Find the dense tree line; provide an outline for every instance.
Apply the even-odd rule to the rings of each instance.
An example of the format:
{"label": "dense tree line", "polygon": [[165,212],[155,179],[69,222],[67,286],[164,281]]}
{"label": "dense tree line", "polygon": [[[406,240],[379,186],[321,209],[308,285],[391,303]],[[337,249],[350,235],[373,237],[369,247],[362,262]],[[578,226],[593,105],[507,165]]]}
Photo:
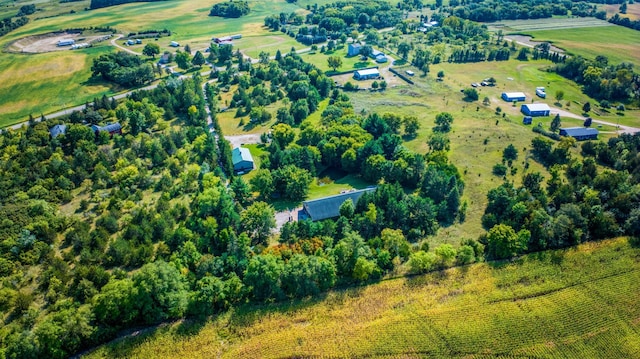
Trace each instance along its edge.
{"label": "dense tree line", "polygon": [[631,29],[638,30],[640,31],[640,20],[631,20],[631,19],[627,17],[621,16],[619,14],[615,14],[614,16],[608,19],[608,21],[614,24],[626,27]]}
{"label": "dense tree line", "polygon": [[164,0],[91,0],[90,5],[90,9],[95,9],[124,4],[136,2],[147,2],[162,1],[166,1]]}
{"label": "dense tree line", "polygon": [[552,141],[539,137],[533,140],[533,154],[535,158],[549,168],[551,177],[545,181],[543,176],[538,172],[525,173],[521,187],[507,182],[489,192],[487,207],[482,220],[485,228],[490,231],[479,240],[486,245],[486,255],[491,258],[508,258],[522,253],[571,246],[582,242],[624,235],[636,237],[640,236],[640,176],[638,158],[640,147],[640,136],[624,134],[611,139],[607,143],[590,141],[581,144],[583,159],[571,156],[569,149],[576,142],[567,140],[554,145]]}
{"label": "dense tree line", "polygon": [[246,1],[237,1],[230,0],[230,1],[218,3],[213,6],[210,12],[209,16],[216,16],[228,18],[237,18],[249,14],[250,10],[249,3]]}
{"label": "dense tree line", "polygon": [[116,53],[104,54],[93,60],[92,71],[92,75],[96,77],[100,76],[105,80],[114,82],[125,87],[134,87],[143,85],[152,81],[155,79],[154,67],[149,63],[144,61],[138,56],[124,52],[118,52]]}
{"label": "dense tree line", "polygon": [[541,0],[528,0],[524,1],[506,0],[488,0],[472,2],[468,2],[454,0],[450,1],[448,10],[450,14],[461,18],[479,22],[490,22],[502,20],[532,19],[549,18],[553,16],[564,16],[570,13],[571,15],[583,17],[594,16],[603,19],[606,17],[606,12],[598,10],[596,6],[584,1],[565,1],[553,3]]}
{"label": "dense tree line", "polygon": [[633,64],[627,63],[623,63],[616,65],[610,64],[606,56],[599,55],[594,60],[590,60],[577,56],[568,58],[562,63],[555,66],[554,70],[559,74],[574,81],[583,86],[583,91],[591,97],[602,100],[615,101],[623,101],[629,98],[640,98],[640,76],[633,71]]}

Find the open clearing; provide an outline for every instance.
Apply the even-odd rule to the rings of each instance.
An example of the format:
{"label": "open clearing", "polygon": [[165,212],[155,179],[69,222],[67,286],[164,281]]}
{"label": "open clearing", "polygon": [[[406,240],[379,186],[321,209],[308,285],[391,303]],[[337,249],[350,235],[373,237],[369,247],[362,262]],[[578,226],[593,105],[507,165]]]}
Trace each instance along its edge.
{"label": "open clearing", "polygon": [[156,357],[169,358],[212,358],[370,357],[375,358],[439,357],[616,358],[637,358],[640,354],[640,306],[636,305],[640,292],[640,249],[630,247],[625,238],[581,245],[571,249],[532,254],[512,262],[479,264],[408,278],[399,278],[368,286],[327,293],[323,298],[237,309],[206,322],[185,322],[168,325],[101,347],[86,357],[92,358]]}

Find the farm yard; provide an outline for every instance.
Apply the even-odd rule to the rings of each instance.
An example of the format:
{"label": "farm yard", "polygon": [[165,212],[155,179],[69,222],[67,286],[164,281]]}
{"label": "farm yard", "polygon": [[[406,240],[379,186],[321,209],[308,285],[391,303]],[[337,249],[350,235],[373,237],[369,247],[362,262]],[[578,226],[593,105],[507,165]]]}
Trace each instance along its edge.
{"label": "farm yard", "polygon": [[89,354],[87,358],[158,357],[169,358],[206,358],[217,355],[226,358],[252,358],[344,356],[359,357],[504,357],[635,358],[640,352],[637,340],[640,323],[640,308],[635,303],[640,294],[638,249],[630,247],[623,238],[582,245],[574,249],[533,254],[511,262],[472,265],[416,277],[395,279],[369,286],[330,292],[321,298],[267,306],[242,308],[205,322],[184,321],[162,326],[152,331],[113,342]]}

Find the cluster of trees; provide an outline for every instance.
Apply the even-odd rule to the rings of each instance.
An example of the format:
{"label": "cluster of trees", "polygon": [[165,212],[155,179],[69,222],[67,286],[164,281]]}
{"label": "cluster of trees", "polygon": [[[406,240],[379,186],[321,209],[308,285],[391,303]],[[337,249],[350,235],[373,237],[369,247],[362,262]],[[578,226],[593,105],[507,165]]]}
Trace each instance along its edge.
{"label": "cluster of trees", "polygon": [[95,9],[113,6],[130,3],[135,2],[147,2],[162,1],[166,1],[164,0],[91,0],[90,5],[90,9]]}
{"label": "cluster of trees", "polygon": [[146,62],[136,55],[130,54],[126,52],[118,52],[114,53],[104,54],[93,60],[93,64],[91,68],[93,76],[103,78],[104,80],[111,81],[126,87],[134,87],[143,85],[154,80],[155,76],[154,68],[150,63]]}
{"label": "cluster of trees", "polygon": [[640,31],[640,20],[631,20],[631,19],[627,17],[621,16],[619,14],[615,14],[614,16],[608,19],[608,21],[614,24]]}
{"label": "cluster of trees", "polygon": [[0,36],[3,36],[11,31],[16,29],[27,24],[30,20],[25,16],[20,16],[15,18],[11,16],[6,18],[5,18],[0,21]]}
{"label": "cluster of trees", "polygon": [[249,14],[250,10],[249,4],[247,1],[237,0],[236,1],[230,0],[230,1],[218,3],[213,6],[210,12],[209,16],[217,16],[227,18],[238,18],[245,15]]}
{"label": "cluster of trees", "polygon": [[[567,147],[572,145],[572,141],[565,141],[555,145],[549,140],[538,137],[532,143],[534,157],[549,168],[551,176],[546,182],[541,174],[536,172],[526,173],[520,186],[507,182],[489,192],[487,208],[482,219],[483,225],[489,232],[479,239],[485,245],[487,258],[507,258],[527,252],[570,246],[586,241],[625,235],[638,237],[640,233],[640,174],[637,155],[640,149],[640,136],[626,134],[610,139],[608,143],[588,141],[582,144],[583,159],[572,157]],[[602,170],[599,166],[609,167]]]}
{"label": "cluster of trees", "polygon": [[549,18],[553,16],[564,16],[571,12],[571,15],[583,17],[592,16],[596,16],[602,19],[606,18],[606,12],[598,10],[596,6],[583,1],[566,1],[555,3],[551,3],[541,0],[528,0],[524,1],[506,0],[487,0],[470,3],[466,3],[463,1],[454,0],[449,2],[450,7],[446,9],[453,15],[466,19],[479,22],[489,22],[501,20],[532,19]]}
{"label": "cluster of trees", "polygon": [[[304,19],[293,13],[287,16],[284,12],[278,15],[270,15],[265,18],[265,26],[275,30],[280,30],[301,42],[308,44],[322,42],[329,37],[333,39],[343,39],[342,43],[355,32],[369,28],[377,29],[394,26],[402,21],[403,17],[402,12],[399,8],[393,8],[388,2],[380,0],[350,0],[337,2],[320,6],[316,4],[307,7],[310,13]],[[296,33],[289,25],[301,25],[303,21],[308,25],[297,29]]]}
{"label": "cluster of trees", "polygon": [[640,76],[633,71],[633,64],[627,63],[623,63],[616,65],[610,64],[606,56],[600,55],[593,60],[590,60],[577,56],[569,58],[555,66],[554,70],[559,74],[574,81],[583,86],[583,91],[588,95],[597,99],[611,101],[622,101],[632,98],[640,98]]}

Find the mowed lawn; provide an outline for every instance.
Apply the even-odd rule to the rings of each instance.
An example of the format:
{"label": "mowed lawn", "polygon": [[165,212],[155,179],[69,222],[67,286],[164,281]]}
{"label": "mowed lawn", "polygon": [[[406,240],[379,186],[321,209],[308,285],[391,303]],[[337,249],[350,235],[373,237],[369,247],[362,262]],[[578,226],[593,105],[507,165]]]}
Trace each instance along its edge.
{"label": "mowed lawn", "polygon": [[373,285],[329,292],[320,298],[268,305],[242,307],[204,322],[180,322],[163,326],[150,332],[114,342],[88,354],[88,358],[210,358],[373,357],[443,357],[466,358],[493,357],[554,358],[637,358],[640,353],[640,306],[636,305],[640,294],[640,249],[631,247],[624,238],[581,245],[567,250],[537,253],[510,262],[477,264],[414,277],[389,280]]}

